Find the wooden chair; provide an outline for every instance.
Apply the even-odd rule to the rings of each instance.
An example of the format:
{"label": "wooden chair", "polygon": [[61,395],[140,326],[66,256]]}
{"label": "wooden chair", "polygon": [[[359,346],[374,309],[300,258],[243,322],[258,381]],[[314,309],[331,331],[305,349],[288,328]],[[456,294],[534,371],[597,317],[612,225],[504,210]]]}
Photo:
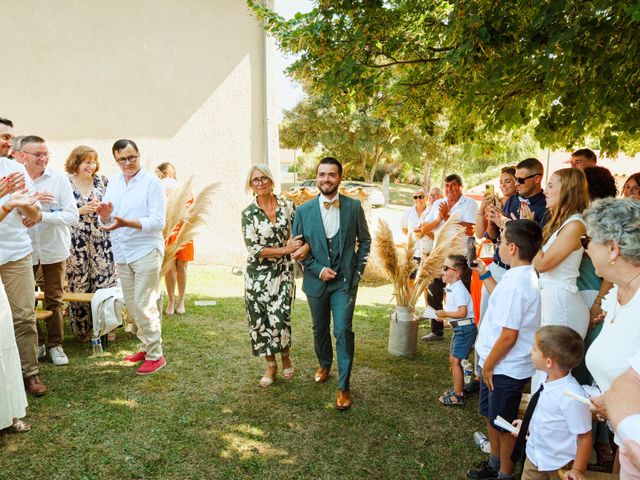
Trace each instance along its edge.
{"label": "wooden chair", "polygon": [[[64,292],[63,297],[63,301],[73,303],[90,303],[93,297],[93,293]],[[36,292],[36,301],[44,301],[44,292]]]}

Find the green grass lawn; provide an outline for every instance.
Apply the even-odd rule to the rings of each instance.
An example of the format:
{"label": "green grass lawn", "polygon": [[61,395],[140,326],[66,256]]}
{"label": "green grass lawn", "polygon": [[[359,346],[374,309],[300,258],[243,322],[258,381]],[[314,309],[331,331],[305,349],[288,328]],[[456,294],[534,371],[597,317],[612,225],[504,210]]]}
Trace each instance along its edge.
{"label": "green grass lawn", "polygon": [[[436,398],[451,383],[448,367],[448,342],[419,346],[419,353],[414,359],[393,358],[387,352],[390,287],[361,288],[355,315],[356,350],[352,381],[354,408],[344,413],[333,408],[337,389],[335,372],[325,385],[315,385],[312,378],[317,366],[312,341],[310,317],[301,293],[294,309],[292,354],[296,369],[296,378],[287,382],[280,377],[271,389],[258,388],[264,361],[251,355],[242,296],[242,277],[231,275],[231,269],[196,266],[192,266],[186,316],[164,317],[163,336],[168,366],[153,376],[135,376],[135,367],[121,362],[123,355],[137,351],[134,337],[120,332],[105,354],[92,358],[90,348],[68,337],[65,346],[71,363],[63,368],[45,364],[40,370],[50,392],[40,399],[30,398],[27,420],[34,426],[29,434],[0,434],[0,479],[198,479],[239,478],[317,479],[352,478],[401,479],[461,479],[467,469],[484,458],[472,441],[472,432],[482,428],[475,397],[464,407],[443,407]],[[216,298],[216,307],[193,307],[194,299]]]}

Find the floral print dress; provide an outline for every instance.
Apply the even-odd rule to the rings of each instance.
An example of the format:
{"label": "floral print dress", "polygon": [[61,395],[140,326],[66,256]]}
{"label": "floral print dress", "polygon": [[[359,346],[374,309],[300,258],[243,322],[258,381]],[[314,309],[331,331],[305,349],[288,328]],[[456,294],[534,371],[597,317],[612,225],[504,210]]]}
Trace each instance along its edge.
{"label": "floral print dress", "polygon": [[[99,226],[97,213],[80,215],[80,221],[71,227],[71,243],[70,256],[67,260],[66,271],[69,292],[94,293],[97,289],[113,287],[117,284],[117,275],[109,233]],[[72,331],[77,337],[83,337],[92,331],[92,317],[90,304],[82,303],[70,303],[69,308]],[[71,184],[77,207],[82,207],[94,198],[101,201],[105,193],[108,183],[107,177],[95,174],[92,193],[86,198],[71,181]]]}
{"label": "floral print dress", "polygon": [[292,202],[281,197],[276,197],[278,204],[275,223],[271,222],[264,211],[259,207],[256,200],[242,212],[242,226],[245,243],[248,251],[248,256],[245,274],[245,302],[253,354],[257,356],[273,355],[290,347],[291,341],[291,321],[290,317],[295,290],[295,285],[292,262],[289,255],[280,257],[264,258],[259,257],[261,250],[266,247],[279,248],[285,246],[290,237],[295,207]]}

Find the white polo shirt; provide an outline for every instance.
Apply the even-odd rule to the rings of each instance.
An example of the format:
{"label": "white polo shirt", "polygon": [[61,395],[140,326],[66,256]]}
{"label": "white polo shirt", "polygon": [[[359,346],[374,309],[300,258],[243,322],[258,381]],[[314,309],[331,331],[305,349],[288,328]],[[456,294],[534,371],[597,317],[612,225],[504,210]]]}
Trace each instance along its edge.
{"label": "white polo shirt", "polygon": [[[469,197],[462,195],[450,211],[450,216],[455,214],[459,215],[458,221],[475,224],[475,218],[478,207],[477,203]],[[425,222],[433,222],[438,215],[440,205],[447,202],[447,198],[442,198],[435,201],[424,221]],[[441,222],[434,230],[439,229],[445,222]]]}
{"label": "white polo shirt", "polygon": [[69,226],[78,222],[79,215],[71,184],[65,174],[46,168],[43,174],[33,181],[33,189],[40,193],[48,192],[53,194],[55,198],[52,202],[41,202],[42,210],[42,221],[27,230],[33,247],[32,258],[33,265],[43,264],[48,265],[66,260],[70,254],[71,238]]}
{"label": "white polo shirt", "polygon": [[546,382],[546,374],[542,375],[544,386],[533,414],[529,428],[529,437],[526,444],[526,454],[530,461],[541,471],[552,471],[563,467],[575,458],[577,450],[577,436],[592,431],[592,416],[588,406],[563,394],[567,390],[577,395],[586,396],[585,392],[571,374],[551,382]]}
{"label": "white polo shirt", "polygon": [[[445,301],[444,310],[448,312],[455,311],[461,306],[467,306],[467,314],[465,319],[474,319],[474,309],[471,295],[461,280],[459,280],[451,284],[446,286],[445,291],[446,296]],[[449,318],[448,321],[457,321],[464,320],[463,318]]]}
{"label": "white polo shirt", "polygon": [[[422,215],[418,215],[415,205],[408,208],[401,220],[401,228],[407,229],[407,237],[409,238],[413,237],[415,241],[413,256],[418,258],[421,257],[422,252],[429,253],[432,248],[433,241],[426,236],[422,238],[417,238],[413,230],[421,224],[421,217],[425,215],[429,210],[429,204]],[[426,245],[423,241],[426,237],[431,243],[431,247],[429,249],[428,242]],[[422,248],[426,246],[426,249]]]}
{"label": "white polo shirt", "polygon": [[481,323],[475,347],[479,358],[478,365],[482,367],[504,327],[518,331],[518,337],[516,342],[510,350],[495,367],[494,373],[508,376],[517,379],[523,379],[530,378],[536,371],[531,358],[531,350],[533,345],[535,333],[540,326],[541,318],[540,297],[538,281],[535,271],[531,265],[526,265],[512,268],[506,272],[489,297],[488,306]]}
{"label": "white polo shirt", "polygon": [[110,180],[103,201],[113,203],[112,215],[129,220],[138,220],[142,226],[141,230],[125,227],[110,232],[114,256],[116,263],[132,263],[156,250],[162,255],[164,254],[164,241],[162,233],[165,223],[165,192],[158,178],[142,169],[141,169],[126,185],[123,173],[119,173]]}
{"label": "white polo shirt", "polygon": [[[0,223],[0,266],[9,262],[22,259],[32,252],[32,245],[26,228],[22,223],[22,217],[16,208]],[[27,189],[32,193],[33,187],[29,176],[24,166],[13,160],[4,157],[0,157],[0,178],[6,176],[11,173],[18,171],[24,174]],[[0,207],[10,198],[6,195],[0,199]]]}

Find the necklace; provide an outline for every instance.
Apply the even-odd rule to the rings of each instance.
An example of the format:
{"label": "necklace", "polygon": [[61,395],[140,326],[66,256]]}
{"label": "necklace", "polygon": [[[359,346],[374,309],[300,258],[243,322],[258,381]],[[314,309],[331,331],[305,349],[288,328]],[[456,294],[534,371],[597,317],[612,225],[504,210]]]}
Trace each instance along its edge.
{"label": "necklace", "polygon": [[[629,300],[623,304],[621,303],[620,294],[620,290],[618,290],[618,294],[616,300],[616,304],[614,305],[612,314],[609,323],[614,323],[619,309],[625,305],[629,303],[628,302],[632,300],[635,295],[634,293]],[[640,276],[640,271],[630,279],[626,284],[626,288],[630,288],[631,284],[634,280]]]}

